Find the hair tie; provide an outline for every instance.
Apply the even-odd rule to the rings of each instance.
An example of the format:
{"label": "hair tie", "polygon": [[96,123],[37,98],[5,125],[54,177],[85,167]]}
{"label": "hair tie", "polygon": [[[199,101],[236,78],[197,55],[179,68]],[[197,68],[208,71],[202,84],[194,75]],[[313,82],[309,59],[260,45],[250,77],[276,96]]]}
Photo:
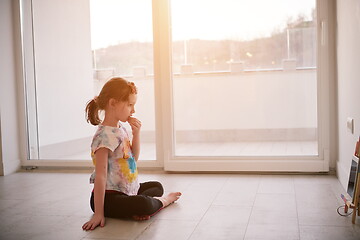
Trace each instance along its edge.
{"label": "hair tie", "polygon": [[137,94],[137,89],[134,83],[135,82],[128,82],[128,86],[130,87],[130,92],[133,94]]}

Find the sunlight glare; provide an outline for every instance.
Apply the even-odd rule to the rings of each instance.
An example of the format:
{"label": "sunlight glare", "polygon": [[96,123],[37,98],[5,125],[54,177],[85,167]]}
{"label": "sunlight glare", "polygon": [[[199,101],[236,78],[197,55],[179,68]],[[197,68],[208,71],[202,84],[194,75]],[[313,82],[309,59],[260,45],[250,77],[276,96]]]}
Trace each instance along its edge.
{"label": "sunlight glare", "polygon": [[[169,0],[171,6],[172,38],[174,41],[190,39],[217,40],[223,39],[232,40],[248,40],[270,36],[273,31],[282,29],[286,26],[286,22],[289,18],[298,16],[301,13],[310,19],[311,13],[310,9],[315,8],[316,0],[274,0],[270,1],[266,0],[191,0]],[[90,0],[91,22],[92,48],[95,49],[123,42],[139,41],[142,42],[152,42],[153,38],[152,17],[152,0]]]}

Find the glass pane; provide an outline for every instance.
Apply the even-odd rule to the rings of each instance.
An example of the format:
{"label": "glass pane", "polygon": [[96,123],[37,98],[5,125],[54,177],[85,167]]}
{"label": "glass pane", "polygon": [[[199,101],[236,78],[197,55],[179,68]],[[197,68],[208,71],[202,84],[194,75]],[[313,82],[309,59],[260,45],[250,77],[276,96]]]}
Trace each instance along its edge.
{"label": "glass pane", "polygon": [[265,0],[243,1],[237,0],[207,1],[173,0],[171,5],[172,17],[173,51],[173,90],[175,137],[175,155],[182,156],[311,156],[318,155],[317,116],[316,15],[316,1],[280,0],[271,1]]}
{"label": "glass pane", "polygon": [[152,31],[151,0],[124,1],[114,0],[86,0],[72,1],[54,0],[48,1],[32,0],[33,11],[34,45],[34,64],[36,79],[36,102],[37,118],[39,149],[39,159],[81,160],[90,159],[90,145],[92,137],[96,128],[86,122],[84,109],[87,101],[99,94],[100,89],[107,79],[114,75],[123,77],[128,80],[135,82],[139,90],[139,96],[135,115],[143,122],[142,132],[142,152],[140,159],[155,159],[155,133],[153,80]]}
{"label": "glass pane", "polygon": [[[134,116],[142,121],[141,140],[141,149],[140,160],[156,160],[155,139],[155,111],[153,64],[152,1],[150,0],[90,0],[91,12],[91,32],[94,74],[94,79],[96,87],[95,92],[99,92],[106,80],[111,76],[120,76],[130,81],[134,82],[138,89],[138,97]],[[127,122],[125,125],[131,132]]]}

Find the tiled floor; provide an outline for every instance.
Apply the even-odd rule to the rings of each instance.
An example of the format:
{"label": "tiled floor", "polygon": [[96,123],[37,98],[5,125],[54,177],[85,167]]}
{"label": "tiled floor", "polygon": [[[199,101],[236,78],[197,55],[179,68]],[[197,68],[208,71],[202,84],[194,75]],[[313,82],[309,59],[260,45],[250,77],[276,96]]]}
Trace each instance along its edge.
{"label": "tiled floor", "polygon": [[140,174],[140,181],[156,180],[161,181],[167,191],[180,191],[184,194],[179,201],[165,209],[147,221],[139,222],[128,220],[106,219],[106,226],[87,233],[81,229],[82,224],[93,215],[87,202],[92,185],[88,184],[89,173],[33,173],[23,172],[0,178],[0,240],[52,240],[105,239],[174,240],[191,239],[218,240],[265,239],[288,240],[294,239],[309,240],[351,240],[360,239],[360,217],[354,226],[351,222],[351,217],[338,216],[336,210],[341,204],[340,194],[345,192],[334,175],[257,175],[235,174],[172,174],[144,172]]}

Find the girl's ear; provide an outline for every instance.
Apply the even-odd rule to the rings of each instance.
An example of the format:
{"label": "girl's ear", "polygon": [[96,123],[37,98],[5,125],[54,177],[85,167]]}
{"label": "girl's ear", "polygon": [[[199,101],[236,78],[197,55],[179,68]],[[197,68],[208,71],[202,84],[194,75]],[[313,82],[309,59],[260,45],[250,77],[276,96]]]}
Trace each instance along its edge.
{"label": "girl's ear", "polygon": [[109,105],[110,107],[114,107],[116,104],[117,102],[118,101],[113,98],[112,98],[110,99],[109,100]]}

